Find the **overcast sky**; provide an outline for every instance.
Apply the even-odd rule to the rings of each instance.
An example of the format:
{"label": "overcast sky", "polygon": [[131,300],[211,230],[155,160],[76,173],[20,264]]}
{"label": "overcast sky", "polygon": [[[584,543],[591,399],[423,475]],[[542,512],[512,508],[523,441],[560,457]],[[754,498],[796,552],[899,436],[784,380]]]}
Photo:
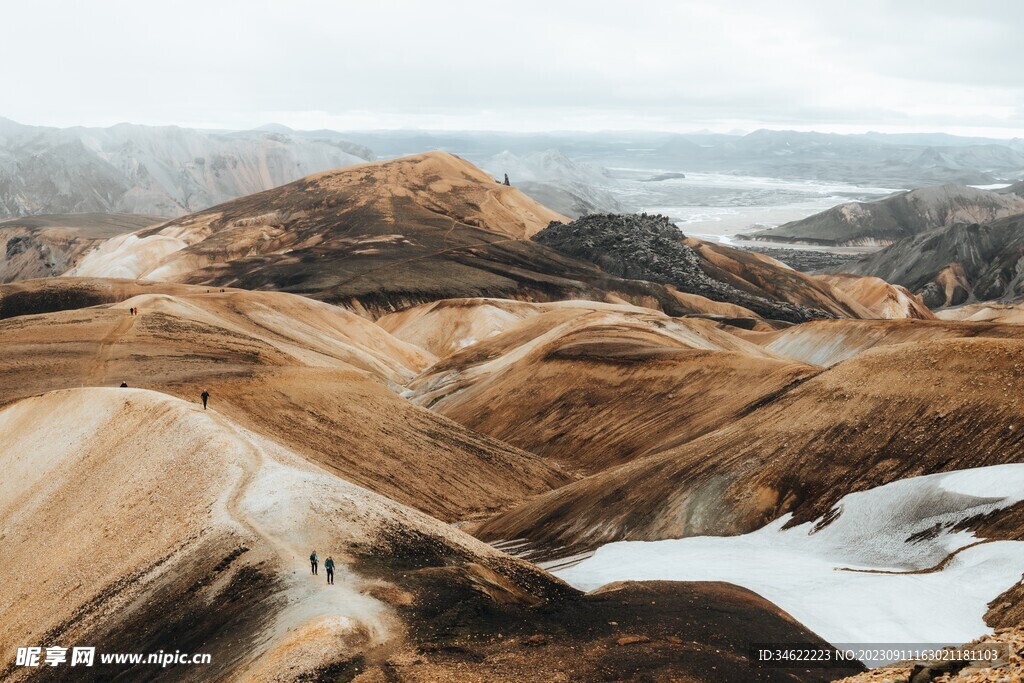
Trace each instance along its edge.
{"label": "overcast sky", "polygon": [[863,0],[849,1],[634,0],[630,2],[555,0],[374,0],[319,2],[304,0],[175,0],[169,3],[111,0],[7,2],[0,31],[3,81],[0,87],[0,115],[25,123],[53,125],[108,125],[121,122],[243,129],[274,121],[296,128],[370,129],[391,128],[535,130],[795,128],[828,131],[930,131],[1024,137],[1024,48],[1018,32],[1024,27],[1024,1]]}

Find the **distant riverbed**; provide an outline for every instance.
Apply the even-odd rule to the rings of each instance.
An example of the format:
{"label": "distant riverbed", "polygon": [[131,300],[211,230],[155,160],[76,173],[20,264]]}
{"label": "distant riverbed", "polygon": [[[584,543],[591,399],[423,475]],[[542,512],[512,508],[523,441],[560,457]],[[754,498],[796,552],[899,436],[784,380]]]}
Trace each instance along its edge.
{"label": "distant riverbed", "polygon": [[[652,182],[647,180],[660,174],[673,172],[679,169],[652,169],[610,168],[614,181],[608,188],[627,211],[667,214],[687,235],[729,244],[737,244],[734,235],[779,225],[806,217],[846,202],[878,199],[902,190],[898,188],[865,187],[839,183],[687,172],[685,178],[674,178]],[[773,247],[787,247],[782,244],[772,244]]]}

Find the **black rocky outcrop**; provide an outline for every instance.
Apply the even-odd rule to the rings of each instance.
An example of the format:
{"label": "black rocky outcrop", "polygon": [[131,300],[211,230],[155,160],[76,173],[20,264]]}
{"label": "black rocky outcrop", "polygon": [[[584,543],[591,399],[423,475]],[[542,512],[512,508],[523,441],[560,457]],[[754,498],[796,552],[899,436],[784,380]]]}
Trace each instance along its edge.
{"label": "black rocky outcrop", "polygon": [[702,269],[700,256],[683,242],[684,235],[667,217],[660,215],[636,214],[590,214],[570,223],[553,222],[545,229],[535,235],[533,240],[571,257],[592,262],[607,272],[620,277],[672,285],[682,292],[700,295],[716,301],[743,306],[766,318],[791,322],[802,322],[813,319],[835,317],[826,312],[752,294],[712,278]]}

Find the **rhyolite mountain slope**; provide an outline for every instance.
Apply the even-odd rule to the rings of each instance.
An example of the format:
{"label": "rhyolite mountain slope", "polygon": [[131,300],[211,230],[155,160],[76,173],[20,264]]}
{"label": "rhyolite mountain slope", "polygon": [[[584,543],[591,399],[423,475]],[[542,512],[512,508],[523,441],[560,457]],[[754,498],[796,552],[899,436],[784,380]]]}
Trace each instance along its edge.
{"label": "rhyolite mountain slope", "polygon": [[[1024,332],[1009,325],[977,328],[961,323],[963,338],[898,344],[871,349],[795,385],[756,410],[686,444],[599,473],[533,499],[482,524],[476,533],[487,540],[523,538],[547,547],[590,548],[616,540],[652,540],[707,535],[730,535],[752,532],[789,514],[788,526],[825,518],[844,495],[873,488],[905,478],[968,468],[1019,462],[1024,433],[1016,427],[1024,418],[1024,342]],[[923,321],[871,323],[949,327]],[[1002,338],[969,337],[988,328]],[[851,321],[823,321],[809,324],[842,326]]]}
{"label": "rhyolite mountain slope", "polygon": [[840,205],[801,220],[788,223],[775,228],[752,233],[750,237],[761,240],[840,246],[859,245],[885,245],[936,228],[958,224],[981,223],[1008,216],[1024,214],[1024,198],[1014,193],[1001,193],[957,185],[944,185],[918,189],[869,202],[852,202]]}
{"label": "rhyolite mountain slope", "polygon": [[106,128],[56,128],[22,125],[3,118],[0,122],[0,217],[39,214],[101,212],[137,213],[169,217],[183,215],[241,196],[278,186],[309,174],[373,159],[372,151],[337,139],[315,138],[267,131],[209,132],[171,126],[157,127],[121,124]]}
{"label": "rhyolite mountain slope", "polygon": [[938,228],[900,241],[878,252],[840,267],[845,272],[875,276],[904,287],[920,295],[925,304],[934,308],[995,300],[1016,301],[1024,297],[1024,285],[1021,281],[1021,268],[1024,257],[1024,216],[1014,216],[979,224],[962,224]]}
{"label": "rhyolite mountain slope", "polygon": [[[552,224],[556,226],[568,220],[456,156],[435,152],[322,173],[269,191],[252,195],[149,229],[115,238],[88,254],[68,275],[154,280],[251,289],[272,289],[313,296],[375,316],[414,305],[443,299],[481,296],[543,301],[579,298],[641,304],[677,315],[727,310],[792,321],[825,315],[857,316],[866,312],[837,291],[766,258],[732,250],[731,258],[705,259],[708,269],[735,284],[721,284],[696,267],[680,273],[681,278],[638,277],[641,273],[609,271],[582,255],[566,254],[529,238]],[[749,266],[757,277],[743,278]],[[729,261],[725,266],[712,265],[713,260]],[[689,254],[690,247],[676,246]]]}
{"label": "rhyolite mountain slope", "polygon": [[335,299],[350,297],[429,296],[433,290],[493,289],[503,291],[516,283],[499,266],[511,271],[511,263],[489,266],[461,265],[459,260],[486,263],[496,259],[476,256],[478,252],[511,250],[514,263],[522,241],[528,251],[521,258],[540,251],[522,239],[561,217],[512,188],[503,186],[472,165],[448,154],[433,153],[391,161],[366,164],[323,173],[265,192],[252,195],[110,242],[88,256],[70,275],[140,278],[208,284],[237,284],[250,289],[276,288]]}
{"label": "rhyolite mountain slope", "polygon": [[[0,649],[8,651],[27,642],[95,643],[110,651],[187,651],[213,654],[211,666],[169,668],[161,679],[279,681],[283,677],[325,681],[356,674],[385,679],[397,669],[409,680],[647,679],[696,678],[714,683],[824,681],[862,669],[855,664],[829,670],[751,669],[749,643],[760,638],[827,645],[790,616],[750,591],[720,583],[627,583],[584,594],[528,563],[505,555],[447,523],[566,482],[540,458],[480,435],[400,399],[394,390],[432,362],[433,353],[396,338],[379,326],[331,305],[287,294],[120,282],[110,288],[142,291],[120,303],[0,320],[0,468],[0,514],[6,562],[0,564]],[[62,670],[2,664],[3,680],[60,681]],[[143,678],[147,669],[97,665],[78,678],[88,681]],[[312,549],[338,563],[336,586],[310,574],[306,557]],[[56,548],[74,573],[39,572],[36,560]],[[196,397],[202,386],[212,390],[210,409],[204,412]],[[696,321],[721,339],[729,337],[706,321]]]}
{"label": "rhyolite mountain slope", "polygon": [[[90,281],[94,294],[130,296],[116,303],[96,305],[75,281],[59,280],[57,286],[76,287],[65,310],[0,319],[0,404],[63,387],[128,385],[151,389],[196,402],[204,387],[214,395],[214,408],[241,425],[286,446],[340,476],[450,522],[503,506],[526,494],[547,490],[564,482],[566,477],[538,458],[472,432],[399,398],[395,391],[434,361],[433,355],[396,338],[372,322],[343,309],[307,298],[278,292],[223,291],[177,284],[140,286],[133,283]],[[6,305],[6,289],[22,291],[39,282],[43,300],[57,296],[43,279],[0,288],[0,304]],[[128,315],[134,306],[141,314]]]}
{"label": "rhyolite mountain slope", "polygon": [[[327,172],[110,241],[87,256],[69,275],[150,279],[253,289],[278,289],[321,298],[372,314],[452,296],[482,295],[533,298],[603,297],[609,278],[588,264],[571,260],[526,239],[552,221],[565,219],[511,187],[504,186],[470,163],[445,153],[432,153]],[[672,297],[662,288],[652,295],[650,286],[623,281],[624,296]]]}
{"label": "rhyolite mountain slope", "polygon": [[134,231],[159,222],[158,218],[135,214],[86,214],[40,215],[0,220],[0,283],[36,278],[57,276],[75,266],[83,255],[106,240],[121,234]]}
{"label": "rhyolite mountain slope", "polygon": [[386,316],[378,322],[398,338],[445,355],[408,384],[403,396],[472,429],[534,453],[572,473],[591,473],[691,440],[726,423],[818,371],[812,366],[779,358],[708,320],[670,317],[644,308],[579,301],[531,304],[476,299],[440,302]]}
{"label": "rhyolite mountain slope", "polygon": [[891,284],[878,277],[862,276],[845,273],[831,275],[825,274],[815,276],[849,295],[859,303],[873,313],[873,317],[880,319],[934,319],[935,315],[924,303],[920,295],[914,294],[903,286]]}

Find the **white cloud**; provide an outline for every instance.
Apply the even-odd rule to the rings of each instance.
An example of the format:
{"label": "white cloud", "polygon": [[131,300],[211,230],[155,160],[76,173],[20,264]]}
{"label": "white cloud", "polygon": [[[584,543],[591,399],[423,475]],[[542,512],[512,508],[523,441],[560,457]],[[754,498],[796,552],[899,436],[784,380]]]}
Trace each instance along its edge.
{"label": "white cloud", "polygon": [[745,127],[994,130],[1006,136],[1024,133],[1024,91],[1013,30],[1024,21],[1024,4],[1012,1],[971,3],[864,0],[856,4],[798,1],[782,3],[649,0],[645,3],[519,0],[512,2],[382,0],[378,2],[181,0],[171,6],[110,0],[87,3],[44,1],[7,8],[0,34],[0,55],[6,67],[0,114],[28,123],[105,125],[120,121],[242,127],[278,120],[292,126],[314,120],[335,128],[423,127],[428,128],[545,129],[650,128],[684,130],[736,122]]}

